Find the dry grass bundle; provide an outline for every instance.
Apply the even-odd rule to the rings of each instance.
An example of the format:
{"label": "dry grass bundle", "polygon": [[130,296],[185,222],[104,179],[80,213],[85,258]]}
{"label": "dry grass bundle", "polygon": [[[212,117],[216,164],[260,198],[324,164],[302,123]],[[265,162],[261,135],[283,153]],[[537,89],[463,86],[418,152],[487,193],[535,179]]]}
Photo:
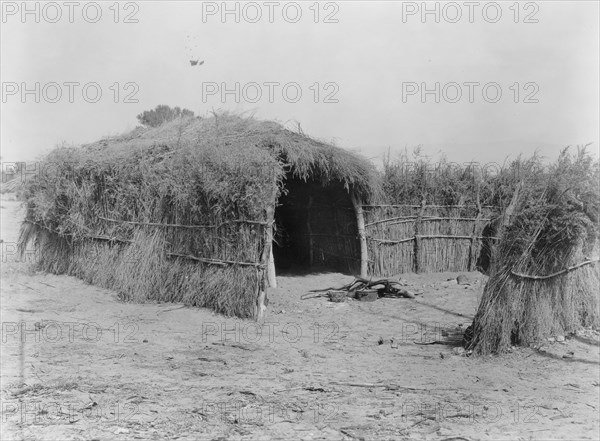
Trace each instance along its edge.
{"label": "dry grass bundle", "polygon": [[502,164],[459,163],[451,162],[444,156],[435,162],[421,152],[421,148],[416,148],[410,155],[405,151],[393,160],[389,155],[384,158],[382,184],[386,204],[410,204],[418,206],[425,200],[427,204],[442,206],[472,206],[493,207],[501,210],[507,207],[519,182],[540,174],[544,169],[541,159],[536,153],[528,158],[518,157],[510,162],[506,161]]}
{"label": "dry grass bundle", "polygon": [[582,326],[599,325],[600,316],[598,287],[600,280],[598,265],[598,211],[600,207],[600,193],[598,188],[599,166],[583,149],[573,156],[564,150],[554,165],[545,173],[534,174],[523,187],[516,202],[514,214],[502,234],[502,240],[494,252],[491,274],[473,325],[473,339],[469,346],[475,353],[484,354],[505,351],[511,344],[533,344],[548,336],[573,332]]}

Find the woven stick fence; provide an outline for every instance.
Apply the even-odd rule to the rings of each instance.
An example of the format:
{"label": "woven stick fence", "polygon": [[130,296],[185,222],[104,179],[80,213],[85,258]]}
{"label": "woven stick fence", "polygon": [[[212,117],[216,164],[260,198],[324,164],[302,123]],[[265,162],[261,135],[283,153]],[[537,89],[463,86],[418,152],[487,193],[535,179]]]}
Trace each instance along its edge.
{"label": "woven stick fence", "polygon": [[497,239],[493,237],[484,237],[483,229],[500,214],[500,207],[475,205],[427,205],[424,200],[421,205],[365,205],[365,226],[368,245],[369,265],[369,273],[378,276],[388,276],[400,273],[415,272],[472,271],[476,269],[477,259],[485,243]]}

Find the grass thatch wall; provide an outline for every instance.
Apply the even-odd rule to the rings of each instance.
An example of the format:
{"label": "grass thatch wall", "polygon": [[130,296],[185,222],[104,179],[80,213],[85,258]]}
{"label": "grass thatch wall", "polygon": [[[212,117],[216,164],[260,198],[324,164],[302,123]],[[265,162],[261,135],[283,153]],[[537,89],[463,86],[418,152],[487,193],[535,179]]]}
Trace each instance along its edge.
{"label": "grass thatch wall", "polygon": [[218,115],[210,119],[191,118],[177,120],[153,129],[138,129],[121,137],[108,139],[80,148],[59,148],[49,154],[40,168],[45,170],[26,186],[27,211],[20,242],[23,250],[29,241],[37,241],[41,251],[39,266],[42,270],[75,275],[91,283],[114,289],[127,301],[181,301],[191,305],[209,307],[224,314],[246,317],[254,316],[257,297],[265,278],[267,232],[271,227],[274,206],[286,175],[326,185],[335,183],[367,200],[377,191],[375,167],[356,155],[283,128],[280,124],[228,115]]}
{"label": "grass thatch wall", "polygon": [[599,166],[583,149],[573,156],[566,149],[547,172],[531,175],[521,188],[515,201],[513,214],[499,233],[501,240],[494,252],[490,277],[473,324],[473,337],[469,347],[479,354],[506,351],[511,344],[535,344],[552,335],[564,335],[589,325],[600,326],[600,304],[598,287],[600,283],[598,237],[598,215],[600,207]]}

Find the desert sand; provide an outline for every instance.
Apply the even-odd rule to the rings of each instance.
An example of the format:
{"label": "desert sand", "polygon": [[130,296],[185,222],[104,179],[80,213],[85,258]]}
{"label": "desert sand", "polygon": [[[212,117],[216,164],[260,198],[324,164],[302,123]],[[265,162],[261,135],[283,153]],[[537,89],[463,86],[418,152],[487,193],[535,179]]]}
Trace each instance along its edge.
{"label": "desert sand", "polygon": [[372,302],[331,303],[327,298],[299,299],[307,290],[345,285],[353,276],[336,273],[278,276],[279,287],[269,291],[269,306],[263,323],[224,317],[210,311],[177,304],[134,304],[121,302],[115,292],[89,285],[73,277],[34,272],[34,254],[19,258],[14,252],[23,211],[11,195],[2,195],[2,274],[1,310],[2,332],[2,440],[223,439],[326,439],[494,440],[599,439],[600,343],[597,331],[589,330],[532,348],[516,348],[503,356],[467,357],[459,346],[463,330],[472,323],[486,279],[481,273],[466,273],[471,285],[457,285],[457,273],[399,275],[408,289],[424,293],[415,299],[382,299]]}

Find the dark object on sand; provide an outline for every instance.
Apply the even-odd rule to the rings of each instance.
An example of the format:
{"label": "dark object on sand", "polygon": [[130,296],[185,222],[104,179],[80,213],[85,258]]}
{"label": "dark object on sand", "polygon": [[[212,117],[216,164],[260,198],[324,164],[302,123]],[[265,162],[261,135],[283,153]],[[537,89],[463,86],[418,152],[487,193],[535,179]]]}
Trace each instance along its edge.
{"label": "dark object on sand", "polygon": [[380,297],[379,296],[378,290],[368,289],[367,290],[363,290],[357,291],[356,290],[354,298],[357,300],[365,302],[371,302],[376,300]]}
{"label": "dark object on sand", "polygon": [[468,348],[471,343],[473,339],[474,332],[473,331],[473,325],[469,325],[471,326],[468,326],[463,335],[462,343],[462,347],[466,349],[467,348]]}
{"label": "dark object on sand", "polygon": [[342,303],[340,302],[345,302],[348,294],[348,292],[344,291],[337,291],[333,290],[327,292],[327,296],[328,296],[330,301],[333,302],[337,302]]}
{"label": "dark object on sand", "polygon": [[456,278],[458,285],[469,285],[471,284],[470,281],[466,275],[462,275],[462,274]]}
{"label": "dark object on sand", "polygon": [[337,288],[331,287],[317,290],[313,290],[301,297],[302,300],[310,298],[323,297],[328,296],[331,301],[344,301],[338,299],[338,293],[344,292],[349,296],[361,301],[374,301],[381,297],[388,297],[397,298],[401,297],[408,298],[413,298],[422,293],[414,293],[403,288],[401,282],[390,279],[382,279],[374,280],[357,277],[352,283]]}

